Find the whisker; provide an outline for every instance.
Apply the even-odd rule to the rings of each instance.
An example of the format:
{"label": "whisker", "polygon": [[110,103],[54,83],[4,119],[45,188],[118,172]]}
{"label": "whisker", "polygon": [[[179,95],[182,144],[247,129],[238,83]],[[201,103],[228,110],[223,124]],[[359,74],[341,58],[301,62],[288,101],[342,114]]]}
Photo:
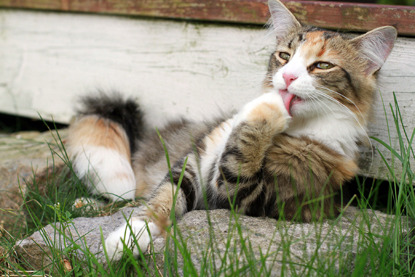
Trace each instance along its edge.
{"label": "whisker", "polygon": [[[359,126],[362,130],[367,136],[366,130],[362,125],[361,123],[355,114],[346,106],[337,100],[332,97],[328,95],[323,92],[316,90],[315,92],[319,95],[331,101],[335,104],[336,104],[341,108],[344,110],[353,117],[353,119],[357,122]],[[367,138],[369,138],[368,135]]]}
{"label": "whisker", "polygon": [[362,113],[359,108],[351,99],[336,91],[328,88],[324,86],[318,85],[316,85],[316,87],[329,91],[341,97],[351,103],[357,110],[362,118],[364,118]]}
{"label": "whisker", "polygon": [[[344,110],[353,117],[354,120],[358,123],[359,127],[363,133],[367,142],[369,143],[371,154],[371,163],[370,167],[374,166],[373,165],[374,153],[373,149],[373,145],[367,132],[366,129],[361,123],[358,119],[356,115],[346,106],[345,105],[329,95],[321,91],[317,90],[313,91],[318,94],[320,96],[328,100],[337,105]],[[360,110],[351,100],[337,92],[336,92],[324,87],[320,87],[342,96],[346,99],[350,101],[357,109],[360,114],[361,114]]]}

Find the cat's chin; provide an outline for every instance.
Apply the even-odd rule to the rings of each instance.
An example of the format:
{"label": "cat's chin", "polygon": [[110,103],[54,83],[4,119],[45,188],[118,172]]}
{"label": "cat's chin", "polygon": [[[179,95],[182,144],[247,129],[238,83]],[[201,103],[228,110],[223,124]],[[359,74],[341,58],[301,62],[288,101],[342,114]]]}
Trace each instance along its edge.
{"label": "cat's chin", "polygon": [[310,120],[314,120],[317,117],[321,117],[327,115],[327,113],[325,113],[321,114],[318,110],[316,110],[315,106],[309,103],[310,102],[304,99],[301,99],[301,100],[290,108],[290,112],[289,113],[292,118],[292,120],[294,120],[298,122],[305,122]]}

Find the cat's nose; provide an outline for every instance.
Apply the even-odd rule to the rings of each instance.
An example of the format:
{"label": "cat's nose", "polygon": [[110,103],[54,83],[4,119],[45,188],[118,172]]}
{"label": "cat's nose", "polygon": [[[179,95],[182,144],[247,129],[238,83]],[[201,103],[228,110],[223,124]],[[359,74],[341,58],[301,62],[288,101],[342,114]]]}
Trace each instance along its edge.
{"label": "cat's nose", "polygon": [[283,73],[282,75],[285,82],[287,88],[289,87],[292,82],[298,78],[299,77],[291,73]]}

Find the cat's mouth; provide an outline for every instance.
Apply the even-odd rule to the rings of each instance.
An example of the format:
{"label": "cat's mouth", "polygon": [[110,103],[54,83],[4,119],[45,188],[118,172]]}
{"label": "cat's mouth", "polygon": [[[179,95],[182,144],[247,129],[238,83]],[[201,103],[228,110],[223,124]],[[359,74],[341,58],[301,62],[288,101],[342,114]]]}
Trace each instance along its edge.
{"label": "cat's mouth", "polygon": [[289,92],[285,89],[286,90],[279,90],[279,92],[282,97],[284,104],[284,105],[290,116],[292,116],[292,110],[293,106],[303,101],[303,99],[296,95]]}

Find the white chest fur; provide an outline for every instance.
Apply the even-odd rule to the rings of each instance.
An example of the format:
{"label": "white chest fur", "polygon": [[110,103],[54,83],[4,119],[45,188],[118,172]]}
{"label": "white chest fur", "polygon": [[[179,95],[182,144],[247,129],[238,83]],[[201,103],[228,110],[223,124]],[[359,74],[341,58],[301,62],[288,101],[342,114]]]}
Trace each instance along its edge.
{"label": "white chest fur", "polygon": [[360,123],[358,123],[355,119],[351,119],[350,116],[346,116],[341,114],[327,114],[323,116],[317,116],[313,118],[305,120],[297,120],[294,118],[286,132],[288,134],[295,137],[305,136],[318,141],[324,144],[337,152],[350,158],[354,159],[358,150],[357,141],[361,138],[367,136],[365,130]]}

